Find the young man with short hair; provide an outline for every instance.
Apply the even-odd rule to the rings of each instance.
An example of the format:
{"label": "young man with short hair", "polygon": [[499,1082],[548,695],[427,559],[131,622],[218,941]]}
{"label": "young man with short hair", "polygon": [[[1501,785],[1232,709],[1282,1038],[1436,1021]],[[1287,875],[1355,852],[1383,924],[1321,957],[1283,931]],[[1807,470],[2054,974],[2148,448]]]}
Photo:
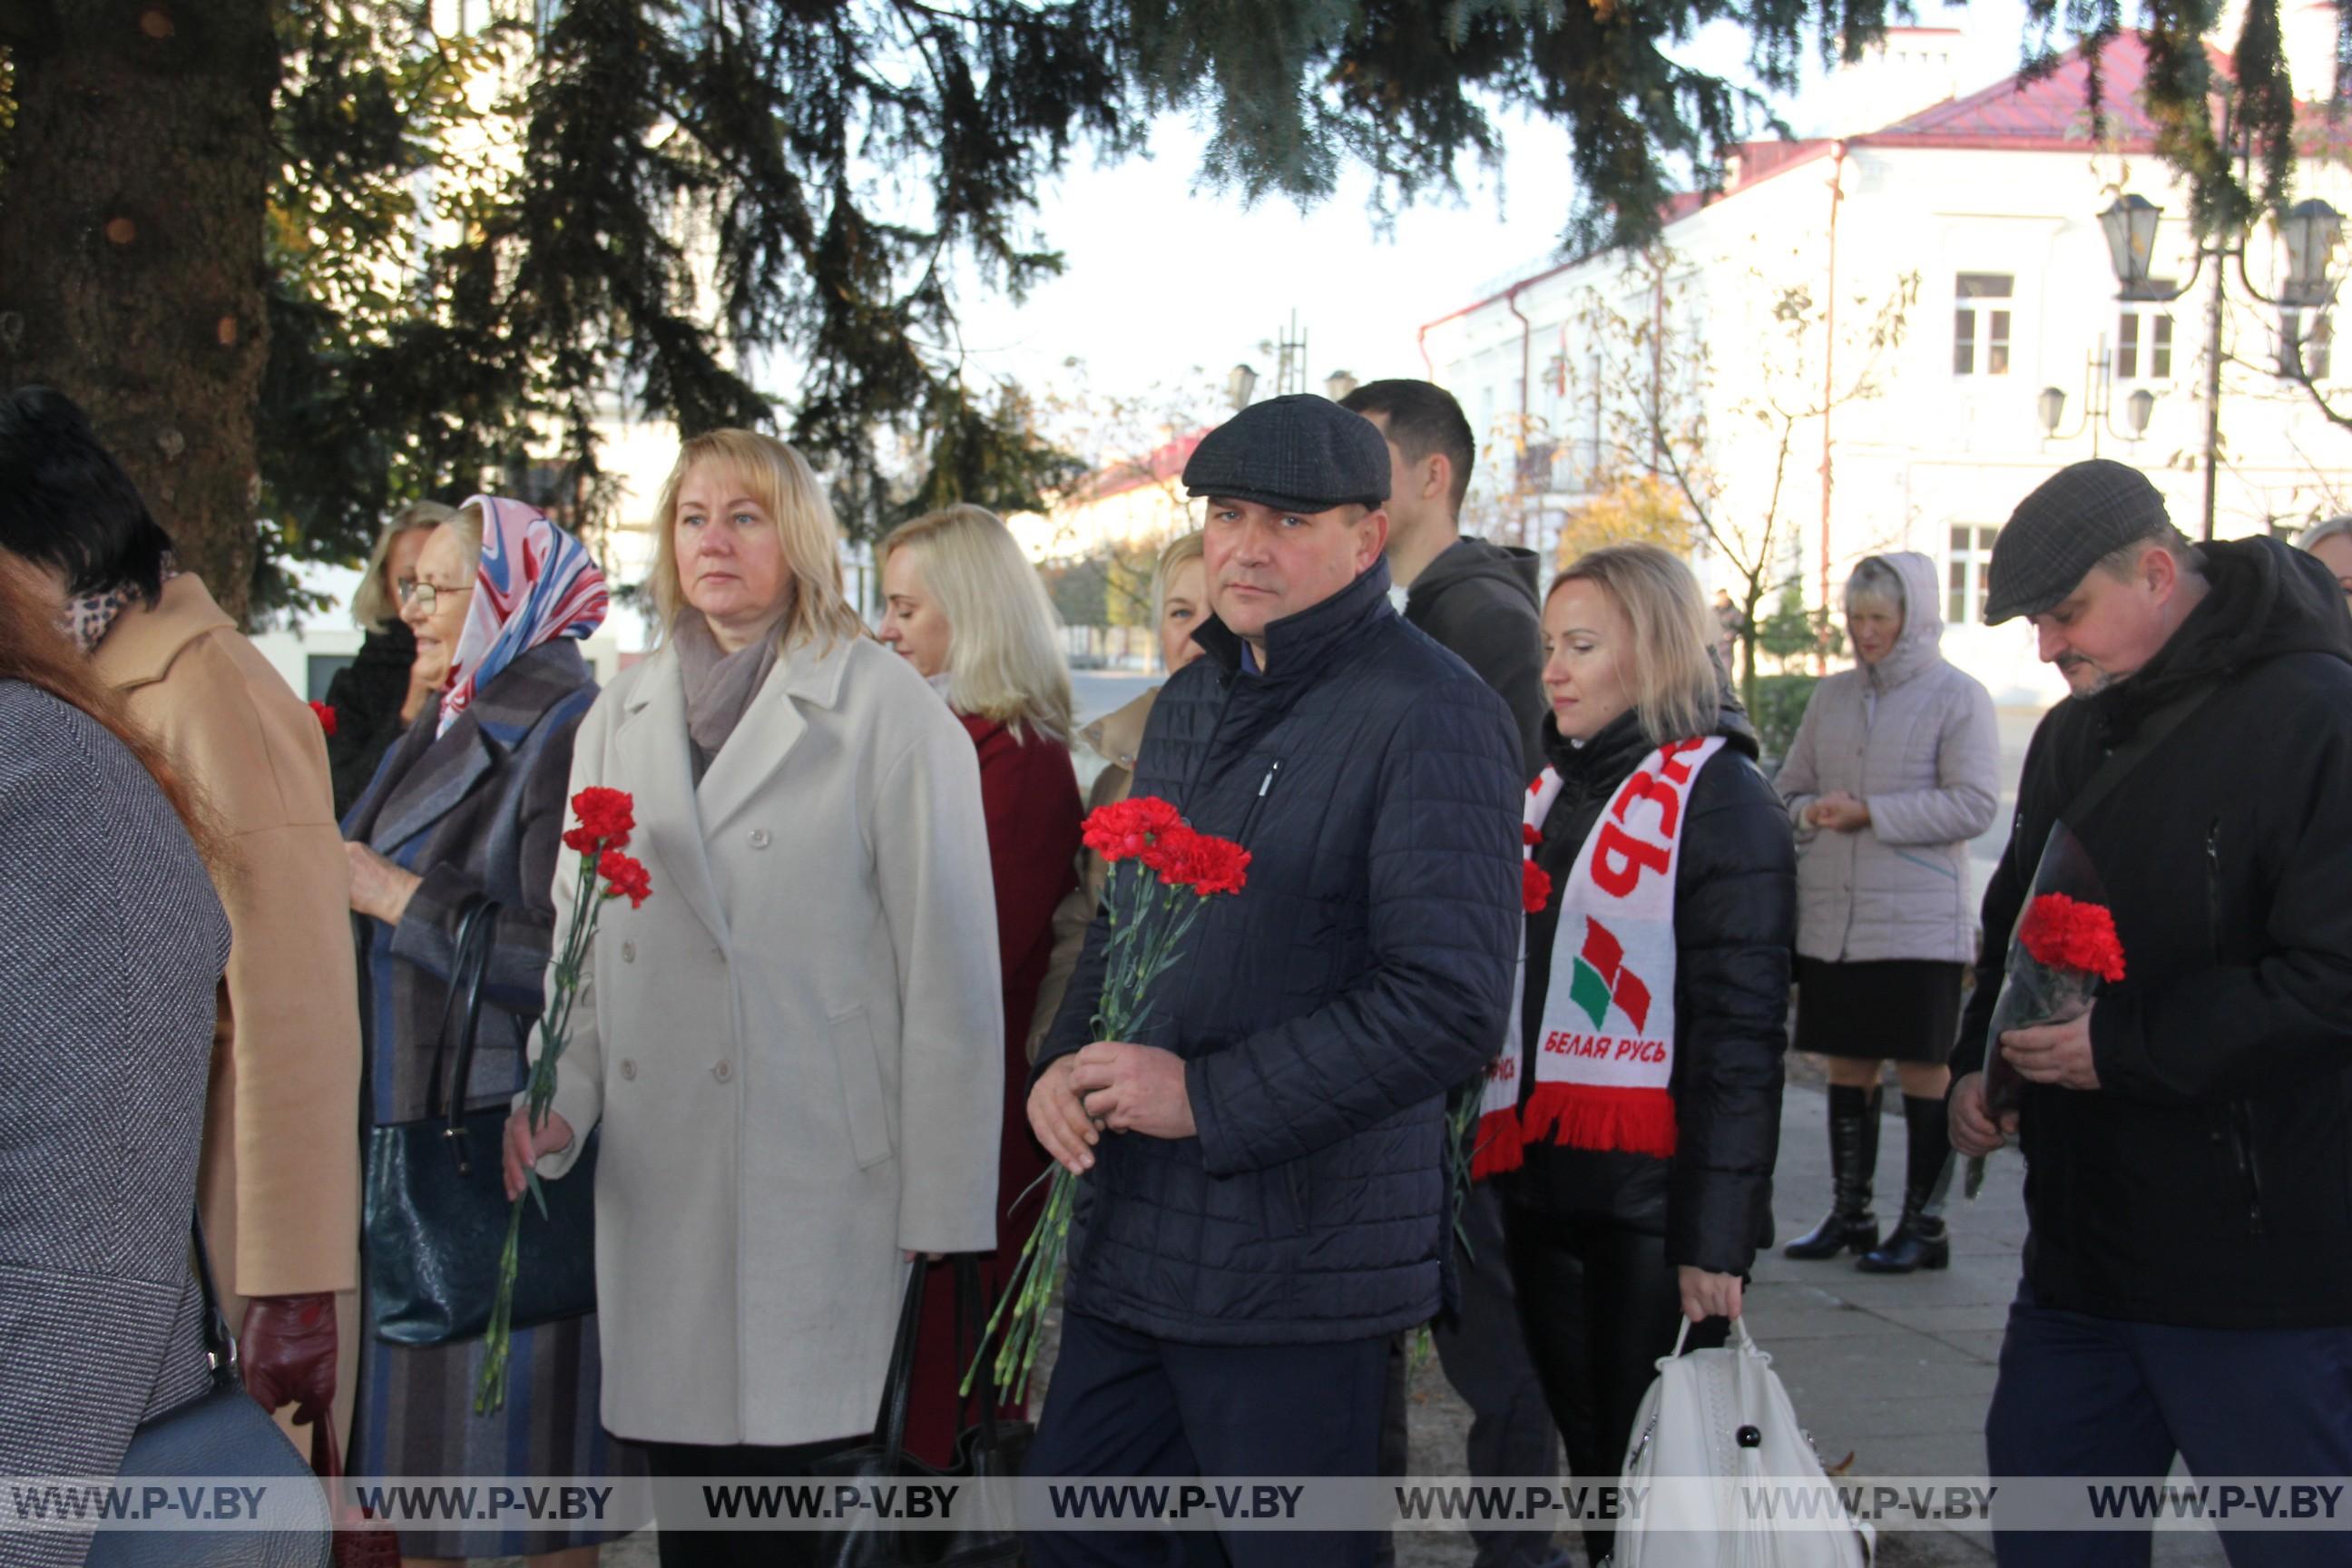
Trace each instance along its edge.
{"label": "young man with short hair", "polygon": [[[1539,563],[1534,552],[1462,536],[1459,519],[1476,457],[1472,429],[1453,395],[1425,380],[1385,379],[1360,385],[1341,402],[1381,430],[1391,463],[1388,559],[1394,582],[1407,590],[1404,618],[1465,661],[1508,706],[1522,738],[1524,775],[1531,782],[1546,765],[1539,737],[1549,707],[1542,689]],[[1475,1479],[1556,1478],[1560,1472],[1560,1439],[1527,1350],[1504,1242],[1499,1199],[1491,1183],[1469,1190],[1460,1225],[1468,1246],[1454,1255],[1460,1300],[1451,1321],[1441,1321],[1432,1335],[1445,1378],[1473,1411],[1465,1458]],[[1568,1560],[1549,1531],[1474,1528],[1476,1568],[1555,1568]],[[1402,1337],[1393,1354],[1383,1458],[1386,1472],[1404,1474],[1408,1464],[1406,1359]]]}

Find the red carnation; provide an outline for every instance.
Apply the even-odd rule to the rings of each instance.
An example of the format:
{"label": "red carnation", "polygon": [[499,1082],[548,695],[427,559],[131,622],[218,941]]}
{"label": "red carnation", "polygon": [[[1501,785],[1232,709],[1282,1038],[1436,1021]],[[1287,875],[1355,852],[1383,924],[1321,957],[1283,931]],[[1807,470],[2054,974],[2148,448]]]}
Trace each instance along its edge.
{"label": "red carnation", "polygon": [[2047,967],[2092,973],[2113,984],[2125,979],[2125,954],[2109,909],[2054,893],[2034,899],[2019,933],[2027,952],[2034,961]]}
{"label": "red carnation", "polygon": [[325,702],[313,700],[309,705],[326,736],[331,738],[337,734],[338,721],[335,710]]}
{"label": "red carnation", "polygon": [[641,862],[616,850],[608,849],[600,856],[597,868],[599,877],[605,882],[602,896],[608,899],[626,897],[634,909],[641,906],[651,894],[649,874]]}
{"label": "red carnation", "polygon": [[1168,886],[1188,888],[1203,898],[1219,893],[1238,893],[1244,888],[1251,854],[1238,843],[1181,827],[1162,837],[1153,853],[1144,857]]}
{"label": "red carnation", "polygon": [[1093,811],[1085,821],[1083,841],[1087,847],[1112,864],[1143,856],[1155,837],[1183,828],[1181,816],[1171,805],[1157,797],[1142,796],[1108,804]]}
{"label": "red carnation", "polygon": [[1523,824],[1523,845],[1528,847],[1532,847],[1541,845],[1542,836],[1532,825]]}
{"label": "red carnation", "polygon": [[577,793],[571,803],[580,826],[563,834],[565,847],[590,855],[627,847],[634,826],[634,799],[627,792],[593,785]]}
{"label": "red carnation", "polygon": [[1549,875],[1532,859],[1525,859],[1523,863],[1522,898],[1524,910],[1531,915],[1546,908],[1552,888],[1552,880]]}

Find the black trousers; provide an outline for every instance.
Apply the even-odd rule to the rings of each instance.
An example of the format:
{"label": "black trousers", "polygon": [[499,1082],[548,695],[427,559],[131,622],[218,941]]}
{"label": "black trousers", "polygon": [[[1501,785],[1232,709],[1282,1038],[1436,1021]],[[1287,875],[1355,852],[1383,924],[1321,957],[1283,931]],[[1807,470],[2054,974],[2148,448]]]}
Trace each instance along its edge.
{"label": "black trousers", "polygon": [[690,1489],[673,1485],[677,1478],[723,1477],[767,1479],[809,1478],[816,1461],[866,1441],[862,1436],[794,1446],[716,1446],[666,1443],[636,1444],[646,1456],[659,1527],[656,1537],[661,1568],[794,1568],[814,1563],[822,1535],[805,1531],[713,1531],[672,1529],[667,1520],[702,1517],[703,1502]]}
{"label": "black trousers", "polygon": [[[1390,1336],[1335,1342],[1256,1346],[1202,1346],[1160,1340],[1083,1313],[1064,1316],[1060,1349],[1024,1472],[1029,1477],[1370,1477],[1376,1470]],[[1202,1531],[1041,1531],[1025,1537],[1028,1562],[1037,1568],[1367,1568],[1377,1535],[1238,1529],[1223,1535]]]}
{"label": "black trousers", "polygon": [[[2178,1456],[2196,1478],[2339,1478],[2352,1473],[2352,1329],[2239,1330],[2158,1325],[2100,1318],[2040,1306],[2022,1280],[2010,1313],[1985,1432],[1992,1479],[2099,1477],[2161,1483]],[[2001,1531],[1997,1512],[1994,1542],[1999,1568],[2147,1568],[2154,1541],[2148,1531]],[[2221,1530],[2221,1541],[2233,1568],[2341,1568],[2352,1552],[2337,1530]]]}
{"label": "black trousers", "polygon": [[[1507,1203],[1504,1216],[1509,1257],[1528,1350],[1548,1405],[1561,1434],[1570,1473],[1580,1483],[1612,1484],[1620,1475],[1640,1404],[1655,1376],[1655,1361],[1672,1352],[1682,1318],[1675,1269],[1667,1262],[1664,1237],[1603,1221],[1570,1218]],[[1688,1349],[1719,1347],[1728,1332],[1727,1321],[1712,1320],[1692,1330]],[[1588,1525],[1583,1531],[1589,1560],[1597,1564],[1613,1549],[1613,1530]]]}
{"label": "black trousers", "polygon": [[[1490,1183],[1473,1184],[1459,1221],[1470,1251],[1455,1253],[1461,1297],[1458,1322],[1433,1329],[1433,1346],[1445,1379],[1473,1413],[1465,1445],[1468,1474],[1475,1479],[1555,1479],[1560,1472],[1559,1440],[1526,1346],[1507,1253],[1499,1194]],[[1509,1530],[1473,1525],[1475,1553],[1470,1568],[1566,1568],[1568,1554],[1553,1543],[1550,1531]],[[1408,1334],[1397,1337],[1391,1356],[1380,1474],[1400,1476],[1409,1474]],[[1393,1537],[1382,1537],[1377,1560],[1381,1568],[1395,1562]]]}

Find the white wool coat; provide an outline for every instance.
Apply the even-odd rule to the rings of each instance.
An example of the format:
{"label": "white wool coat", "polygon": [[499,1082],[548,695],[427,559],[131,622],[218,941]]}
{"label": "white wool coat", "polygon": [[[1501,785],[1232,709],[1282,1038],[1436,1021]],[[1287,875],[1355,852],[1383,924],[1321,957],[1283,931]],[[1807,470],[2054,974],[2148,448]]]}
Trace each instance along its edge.
{"label": "white wool coat", "polygon": [[[904,1252],[986,1250],[993,1246],[1004,1049],[991,870],[975,752],[961,725],[903,660],[865,638],[786,651],[698,785],[692,784],[681,669],[674,646],[624,673],[604,690],[579,730],[571,788],[604,785],[634,795],[637,826],[627,850],[648,867],[653,896],[641,909],[605,904],[552,1102],[579,1137],[539,1163],[543,1177],[568,1171],[589,1131],[599,1130],[596,1240],[604,1424],[622,1437],[713,1445],[807,1443],[871,1428],[906,1276]],[[558,876],[558,936],[570,921],[573,856]]]}

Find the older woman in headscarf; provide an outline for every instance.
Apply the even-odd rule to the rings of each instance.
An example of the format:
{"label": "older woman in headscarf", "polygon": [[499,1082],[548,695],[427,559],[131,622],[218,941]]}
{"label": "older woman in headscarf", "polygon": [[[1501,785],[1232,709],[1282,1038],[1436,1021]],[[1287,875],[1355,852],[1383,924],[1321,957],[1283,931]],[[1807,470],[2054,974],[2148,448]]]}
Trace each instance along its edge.
{"label": "older woman in headscarf", "polygon": [[[605,583],[582,545],[527,505],[478,496],[428,537],[401,608],[422,658],[449,658],[449,682],[392,752],[345,824],[366,987],[367,1112],[377,1125],[423,1117],[466,909],[481,899],[495,904],[468,1105],[506,1103],[521,1085],[529,1030],[541,1007],[556,915],[552,891],[566,814],[574,736],[597,691],[579,645],[605,617]],[[354,1475],[596,1475],[607,1469],[607,1440],[599,1425],[600,1363],[593,1316],[515,1332],[510,1394],[502,1412],[477,1416],[470,1406],[483,1356],[480,1342],[430,1347],[364,1342],[351,1469]],[[522,1555],[567,1568],[593,1565],[602,1532],[551,1523],[527,1528],[404,1529],[404,1558]]]}

